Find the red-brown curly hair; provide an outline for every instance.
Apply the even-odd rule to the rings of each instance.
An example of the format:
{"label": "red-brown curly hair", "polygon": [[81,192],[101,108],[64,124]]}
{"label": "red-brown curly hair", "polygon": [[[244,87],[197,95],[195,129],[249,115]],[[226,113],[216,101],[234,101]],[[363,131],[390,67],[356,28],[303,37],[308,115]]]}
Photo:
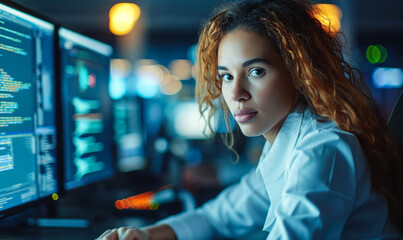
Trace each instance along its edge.
{"label": "red-brown curly hair", "polygon": [[214,103],[215,99],[220,102],[219,108],[224,111],[225,121],[230,134],[226,144],[231,150],[235,141],[229,126],[228,114],[230,109],[223,103],[221,88],[221,81],[217,77],[217,55],[220,42],[225,34],[236,29],[242,29],[257,33],[271,41],[282,58],[292,80],[300,101],[304,102],[318,114],[336,122],[340,129],[356,135],[366,155],[370,169],[372,187],[387,198],[390,216],[398,229],[403,233],[403,195],[402,162],[398,154],[397,147],[389,136],[386,124],[379,112],[371,94],[368,89],[360,78],[358,70],[354,69],[344,58],[342,51],[343,47],[341,39],[342,33],[330,33],[314,16],[315,11],[311,2],[303,0],[267,0],[263,1],[249,1],[233,3],[219,9],[203,27],[199,40],[197,54],[197,73],[196,96],[202,116],[207,112],[207,123],[211,130],[210,122],[217,109]]}

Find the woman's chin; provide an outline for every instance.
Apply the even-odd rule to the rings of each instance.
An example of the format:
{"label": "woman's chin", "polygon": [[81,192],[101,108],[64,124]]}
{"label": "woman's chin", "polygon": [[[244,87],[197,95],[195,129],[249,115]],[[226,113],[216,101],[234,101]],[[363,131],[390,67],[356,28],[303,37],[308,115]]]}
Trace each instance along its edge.
{"label": "woman's chin", "polygon": [[263,134],[260,132],[252,129],[246,128],[242,128],[242,127],[240,128],[243,134],[247,137],[255,137],[260,136]]}

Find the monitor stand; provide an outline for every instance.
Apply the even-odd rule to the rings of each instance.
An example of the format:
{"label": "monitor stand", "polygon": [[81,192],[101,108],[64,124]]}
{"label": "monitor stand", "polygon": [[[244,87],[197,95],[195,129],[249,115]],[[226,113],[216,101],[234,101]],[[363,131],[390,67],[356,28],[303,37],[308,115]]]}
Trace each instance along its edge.
{"label": "monitor stand", "polygon": [[29,218],[27,222],[30,226],[49,228],[80,228],[84,229],[90,227],[90,222],[88,219],[82,218],[61,218],[60,215],[57,210],[57,203],[54,201],[50,201],[44,206],[46,207],[45,211],[46,211],[45,217],[33,218]]}
{"label": "monitor stand", "polygon": [[28,224],[31,226],[41,227],[45,227],[66,228],[89,228],[90,226],[90,222],[86,219],[80,219],[60,218],[40,218],[32,219],[32,218],[28,220]]}

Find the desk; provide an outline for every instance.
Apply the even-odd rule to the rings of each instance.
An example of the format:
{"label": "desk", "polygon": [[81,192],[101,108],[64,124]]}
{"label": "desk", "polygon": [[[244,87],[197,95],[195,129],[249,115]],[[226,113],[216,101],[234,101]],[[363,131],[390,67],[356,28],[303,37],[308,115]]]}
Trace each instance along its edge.
{"label": "desk", "polygon": [[[123,218],[109,217],[106,219],[90,219],[92,224],[90,228],[85,229],[51,228],[42,228],[26,226],[4,230],[0,233],[0,239],[3,240],[83,240],[94,239],[101,235],[105,230],[116,227],[129,226],[142,227],[154,223],[156,220],[149,218],[131,217]],[[257,232],[241,237],[234,239],[237,240],[257,240],[266,239],[268,233],[264,232]]]}
{"label": "desk", "polygon": [[87,228],[60,228],[42,227],[30,226],[25,222],[28,222],[26,215],[22,216],[23,224],[17,226],[0,229],[0,240],[65,240],[70,239],[68,240],[94,239],[102,234],[107,229],[125,226],[131,226],[140,227],[152,224],[158,220],[154,215],[149,215],[139,212],[138,216],[136,216],[136,212],[133,212],[127,216],[119,217],[114,215],[107,211],[102,211],[98,209],[94,209],[71,207],[64,207],[59,210],[59,215],[65,218],[85,218],[90,222],[90,226]]}
{"label": "desk", "polygon": [[82,240],[94,239],[101,235],[104,231],[110,228],[125,226],[133,226],[140,227],[148,225],[154,222],[150,219],[140,218],[136,217],[124,218],[117,218],[111,217],[105,220],[103,219],[91,219],[91,226],[85,229],[71,228],[44,228],[27,226],[23,226],[15,227],[7,229],[2,229],[0,235],[0,240],[79,240],[84,239]]}

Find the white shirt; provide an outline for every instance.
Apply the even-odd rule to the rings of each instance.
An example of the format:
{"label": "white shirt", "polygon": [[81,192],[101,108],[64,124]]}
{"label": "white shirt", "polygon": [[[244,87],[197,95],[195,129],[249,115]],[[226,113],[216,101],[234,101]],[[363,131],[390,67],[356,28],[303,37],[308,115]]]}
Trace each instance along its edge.
{"label": "white shirt", "polygon": [[300,102],[294,108],[287,117],[272,145],[266,141],[257,169],[243,176],[240,182],[227,188],[215,198],[195,210],[170,217],[158,223],[170,225],[179,240],[200,239],[233,238],[261,230],[269,232],[267,239],[401,239],[388,218],[388,210],[386,198],[374,192],[370,185],[370,174],[365,155],[356,136],[340,129],[334,121],[326,121]]}

